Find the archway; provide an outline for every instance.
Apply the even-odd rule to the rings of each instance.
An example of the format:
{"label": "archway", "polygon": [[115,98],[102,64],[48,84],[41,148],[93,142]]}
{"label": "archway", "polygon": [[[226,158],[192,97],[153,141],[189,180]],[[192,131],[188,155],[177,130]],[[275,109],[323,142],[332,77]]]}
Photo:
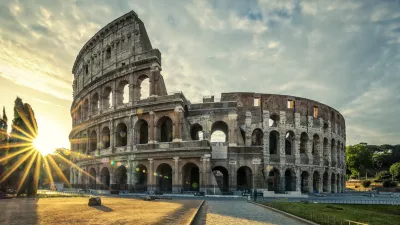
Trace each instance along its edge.
{"label": "archway", "polygon": [[89,114],[89,104],[88,99],[85,99],[84,103],[83,104],[82,110],[83,114],[83,119],[87,119]]}
{"label": "archway", "polygon": [[182,187],[184,191],[199,191],[200,185],[200,177],[199,168],[196,164],[192,163],[188,163],[184,165],[182,169]]}
{"label": "archway", "polygon": [[334,139],[332,139],[331,142],[331,162],[333,167],[336,166],[336,143]]}
{"label": "archway", "polygon": [[147,121],[141,119],[137,121],[135,125],[135,135],[136,143],[139,144],[147,144],[148,142],[148,125]]}
{"label": "archway", "polygon": [[280,173],[278,169],[274,168],[268,173],[268,191],[280,192],[279,184],[280,186]]}
{"label": "archway", "polygon": [[90,175],[89,180],[89,188],[92,189],[96,189],[96,170],[93,168],[91,168],[89,172]]}
{"label": "archway", "polygon": [[110,129],[108,127],[104,127],[102,131],[102,148],[105,149],[109,148],[110,146]]}
{"label": "archway", "polygon": [[307,133],[303,132],[301,133],[300,142],[300,154],[305,154],[307,153],[307,149],[308,139],[309,139]]}
{"label": "archway", "polygon": [[228,140],[228,126],[225,122],[221,121],[218,121],[212,124],[211,133],[211,138],[210,142],[227,142]]}
{"label": "archway", "polygon": [[228,171],[225,167],[219,166],[217,166],[212,169],[212,170],[217,183],[221,192],[228,192],[229,190],[229,175]]}
{"label": "archway", "polygon": [[288,131],[287,133],[286,131],[285,142],[285,155],[292,155],[294,152],[294,145],[293,143],[295,135],[293,131]]}
{"label": "archway", "polygon": [[324,172],[323,177],[323,192],[326,192],[324,193],[328,192],[328,187],[329,183],[328,178],[328,173],[326,172]]}
{"label": "archway", "polygon": [[102,101],[103,105],[103,109],[108,109],[112,107],[112,95],[113,95],[111,87],[107,86],[109,87],[104,88],[103,93]]}
{"label": "archway", "polygon": [[127,138],[128,134],[127,131],[127,127],[125,123],[119,123],[116,128],[116,146],[118,147],[122,146],[126,146],[127,144]]}
{"label": "archway", "polygon": [[279,133],[276,131],[274,130],[270,132],[269,137],[269,150],[270,154],[278,154],[279,144]]}
{"label": "archway", "polygon": [[172,170],[171,166],[165,163],[158,165],[156,172],[157,172],[156,175],[157,175],[156,180],[158,191],[165,192],[172,192]]}
{"label": "archway", "polygon": [[303,171],[301,175],[301,192],[304,193],[308,193],[309,191],[309,173],[307,171]]}
{"label": "archway", "polygon": [[252,146],[262,146],[263,144],[263,131],[260,129],[258,128],[254,130],[252,134]]}
{"label": "archway", "polygon": [[295,191],[296,189],[296,176],[295,172],[290,169],[287,169],[285,172],[285,191]]}
{"label": "archway", "polygon": [[96,150],[97,148],[97,134],[95,130],[93,130],[90,135],[90,152],[92,152]]}
{"label": "archway", "polygon": [[323,154],[324,166],[328,166],[329,165],[328,156],[328,142],[329,142],[327,138],[325,137],[323,140]]}
{"label": "archway", "polygon": [[102,188],[100,189],[104,190],[108,189],[110,185],[110,173],[108,168],[107,167],[103,167],[100,174],[101,175],[100,180],[102,184]]}
{"label": "archway", "polygon": [[121,190],[126,190],[128,189],[127,180],[127,170],[125,166],[123,165],[122,165],[118,167],[115,174],[115,184],[116,184],[114,189]]}
{"label": "archway", "polygon": [[313,137],[313,141],[312,150],[313,160],[314,164],[318,165],[320,160],[319,153],[320,155],[320,139],[318,134],[314,134]]}
{"label": "archway", "polygon": [[274,113],[270,116],[269,123],[269,127],[277,127],[280,120],[280,118],[278,114]]}
{"label": "archway", "polygon": [[136,182],[134,183],[134,187],[135,191],[142,192],[148,191],[147,190],[147,185],[148,173],[147,169],[144,165],[140,164],[137,167],[136,165],[135,172]]}
{"label": "archway", "polygon": [[129,103],[129,85],[128,81],[124,80],[123,80],[118,84],[116,92],[117,96],[116,97],[117,105],[121,105]]}
{"label": "archway", "polygon": [[250,191],[252,188],[253,178],[252,171],[249,167],[245,166],[241,166],[237,171],[237,190],[240,191]]}
{"label": "archway", "polygon": [[99,95],[100,94],[97,93],[93,94],[93,95],[91,99],[91,105],[92,113],[94,114],[98,112],[100,107]]}
{"label": "archway", "polygon": [[158,140],[161,142],[172,142],[173,138],[173,123],[170,117],[166,116],[164,116],[158,120],[157,124],[158,136]]}
{"label": "archway", "polygon": [[191,126],[191,136],[192,140],[203,140],[203,127],[200,125],[196,123]]}
{"label": "archway", "polygon": [[137,99],[140,100],[144,99],[149,98],[150,94],[150,81],[147,75],[141,75],[138,79],[138,85],[139,89],[138,94],[139,98]]}
{"label": "archway", "polygon": [[313,174],[313,191],[317,193],[318,193],[320,189],[319,190],[320,184],[320,175],[318,171],[315,171]]}
{"label": "archway", "polygon": [[336,174],[332,173],[331,178],[331,192],[334,193],[335,193],[335,187],[336,183],[335,179],[335,175]]}
{"label": "archway", "polygon": [[343,191],[340,189],[342,189],[342,185],[340,183],[340,176],[338,173],[337,176],[336,180],[337,186],[337,192],[340,193]]}

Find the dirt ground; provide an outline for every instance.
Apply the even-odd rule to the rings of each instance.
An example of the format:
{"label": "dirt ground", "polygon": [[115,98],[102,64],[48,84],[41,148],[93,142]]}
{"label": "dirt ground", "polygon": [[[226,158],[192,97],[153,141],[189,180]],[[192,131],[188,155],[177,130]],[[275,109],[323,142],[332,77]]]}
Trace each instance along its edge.
{"label": "dirt ground", "polygon": [[24,225],[37,224],[129,224],[188,224],[201,202],[200,200],[167,200],[145,201],[136,199],[120,198],[102,197],[102,206],[92,207],[87,206],[88,198],[76,197],[70,198],[54,198],[28,199],[23,198],[13,199],[0,199],[0,224],[20,224]]}

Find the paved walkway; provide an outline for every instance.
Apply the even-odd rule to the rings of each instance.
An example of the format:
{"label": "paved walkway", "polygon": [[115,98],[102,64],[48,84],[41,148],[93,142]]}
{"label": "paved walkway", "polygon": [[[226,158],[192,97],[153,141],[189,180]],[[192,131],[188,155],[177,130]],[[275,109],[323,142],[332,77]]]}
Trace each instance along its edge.
{"label": "paved walkway", "polygon": [[212,200],[208,200],[205,205],[204,210],[206,214],[203,219],[203,224],[220,224],[225,224],[229,225],[238,224],[247,224],[280,225],[297,225],[295,224],[303,225],[303,223],[276,212],[267,209],[253,204],[245,201],[236,201]]}

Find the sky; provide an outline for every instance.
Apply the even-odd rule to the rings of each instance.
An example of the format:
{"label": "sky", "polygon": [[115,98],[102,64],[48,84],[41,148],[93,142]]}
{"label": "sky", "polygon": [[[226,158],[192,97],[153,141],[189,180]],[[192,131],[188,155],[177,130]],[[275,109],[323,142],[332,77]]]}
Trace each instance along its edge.
{"label": "sky", "polygon": [[308,98],[327,104],[340,111],[345,118],[347,129],[347,144],[366,142],[370,144],[400,144],[400,50],[400,2],[384,0],[324,1],[248,0],[206,0],[202,1],[188,0],[37,0],[33,1],[1,0],[0,5],[0,106],[4,105],[11,120],[14,99],[18,96],[33,107],[39,126],[39,135],[48,138],[54,147],[69,147],[68,135],[71,129],[70,107],[72,100],[72,66],[79,51],[94,34],[108,23],[131,10],[135,11],[144,23],[153,46],[162,52],[162,73],[169,93],[181,91],[193,102],[200,102],[204,95],[218,95],[222,92],[252,92],[285,94]]}

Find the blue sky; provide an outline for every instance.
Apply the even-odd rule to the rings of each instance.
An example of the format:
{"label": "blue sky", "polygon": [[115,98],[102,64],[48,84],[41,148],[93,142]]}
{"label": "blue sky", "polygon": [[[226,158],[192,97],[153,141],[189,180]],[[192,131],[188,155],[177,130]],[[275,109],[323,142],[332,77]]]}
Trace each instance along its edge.
{"label": "blue sky", "polygon": [[[373,144],[400,144],[400,121],[398,117],[400,110],[400,1],[305,1],[265,0],[253,1],[211,0],[207,1],[105,0],[55,0],[15,1],[5,0],[0,3],[0,58],[0,88],[7,91],[0,96],[0,105],[6,105],[9,115],[16,94],[32,105],[39,118],[37,123],[47,123],[55,128],[51,131],[46,128],[42,133],[57,131],[61,145],[68,146],[68,133],[71,127],[69,109],[72,98],[72,78],[71,69],[76,55],[87,40],[109,22],[133,9],[144,23],[154,48],[160,49],[163,57],[163,75],[169,92],[182,91],[193,102],[200,101],[203,95],[218,95],[222,92],[239,91],[286,94],[310,98],[332,106],[345,116],[347,127],[347,144],[365,142]],[[52,107],[55,111],[49,111],[47,107]]]}

